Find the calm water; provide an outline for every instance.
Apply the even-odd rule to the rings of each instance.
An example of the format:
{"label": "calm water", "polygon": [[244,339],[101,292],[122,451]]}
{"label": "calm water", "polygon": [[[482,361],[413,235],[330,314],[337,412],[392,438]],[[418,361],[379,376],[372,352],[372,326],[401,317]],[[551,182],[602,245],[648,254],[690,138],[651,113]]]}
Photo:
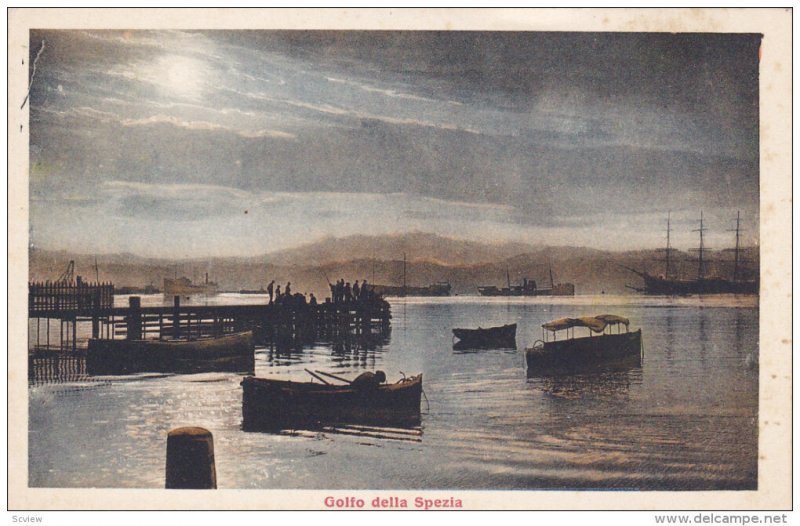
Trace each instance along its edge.
{"label": "calm water", "polygon": [[[241,432],[241,376],[235,374],[143,375],[124,377],[88,377],[79,360],[40,368],[29,386],[29,485],[37,487],[164,487],[166,433],[177,426],[200,425],[213,432],[219,488],[386,489],[528,489],[541,488],[664,489],[751,489],[757,486],[758,345],[758,311],[755,299],[720,298],[679,300],[597,296],[554,299],[446,298],[393,301],[392,333],[387,344],[370,349],[347,349],[318,346],[282,354],[262,348],[256,351],[256,375],[308,380],[304,368],[327,370],[350,378],[364,370],[383,369],[391,382],[406,374],[424,373],[423,429],[413,431],[347,429],[277,434]],[[556,317],[611,313],[629,317],[634,328],[642,327],[645,351],[642,367],[613,373],[527,378],[523,349],[541,337],[540,324]],[[517,351],[453,352],[450,328],[505,324],[518,322]],[[259,302],[261,297],[228,295],[213,300],[224,302]],[[144,304],[161,301],[159,296],[143,300]]]}

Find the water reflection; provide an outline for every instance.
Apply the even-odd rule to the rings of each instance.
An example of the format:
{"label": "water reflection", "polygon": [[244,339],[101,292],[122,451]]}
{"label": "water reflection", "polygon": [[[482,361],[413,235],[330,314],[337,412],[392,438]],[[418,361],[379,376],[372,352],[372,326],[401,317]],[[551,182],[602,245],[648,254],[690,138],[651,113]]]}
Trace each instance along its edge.
{"label": "water reflection", "polygon": [[701,307],[699,311],[698,322],[698,329],[700,348],[699,356],[701,364],[705,367],[707,364],[708,335],[706,327],[706,311]]}
{"label": "water reflection", "polygon": [[529,383],[533,386],[547,395],[560,399],[573,399],[627,396],[632,385],[641,383],[641,369],[633,369],[626,371],[611,371],[589,374],[542,376],[532,378]]}
{"label": "water reflection", "polygon": [[517,354],[517,350],[516,347],[505,347],[485,348],[471,347],[468,345],[463,345],[453,344],[453,355],[466,354],[487,353],[491,354],[492,353]]}
{"label": "water reflection", "polygon": [[389,440],[393,441],[422,443],[423,429],[418,425],[405,428],[355,425],[325,425],[315,428],[280,431],[278,434],[285,436],[298,436],[318,439],[330,434],[361,439],[359,443],[363,445],[376,445],[381,441]]}
{"label": "water reflection", "polygon": [[28,361],[28,380],[30,386],[70,382],[80,382],[92,379],[87,372],[85,355],[71,352],[53,352],[51,353],[38,353],[30,355]]}
{"label": "water reflection", "polygon": [[528,368],[527,375],[529,384],[539,390],[548,395],[562,399],[579,399],[587,397],[602,397],[626,395],[633,384],[641,384],[642,378],[642,362],[640,356],[631,356],[588,368],[576,368],[569,372],[540,370]]}
{"label": "water reflection", "polygon": [[304,341],[297,339],[276,340],[274,344],[270,345],[263,351],[270,366],[285,366],[300,363],[313,361],[313,356],[318,354],[323,350],[329,350],[332,361],[337,364],[358,364],[364,367],[374,366],[377,361],[376,354],[381,353],[391,342],[391,329],[387,328],[380,331],[359,333],[349,332],[328,335],[312,341]]}
{"label": "water reflection", "polygon": [[372,353],[383,350],[383,348],[389,345],[391,341],[391,328],[384,331],[358,334],[347,333],[328,340],[324,340],[319,343],[328,344],[335,354],[343,354],[348,353],[365,354]]}
{"label": "water reflection", "polygon": [[[466,297],[394,302],[391,337],[329,339],[256,349],[256,376],[305,382],[311,379],[303,369],[322,370],[351,379],[366,370],[385,370],[391,382],[398,380],[400,371],[425,374],[422,427],[405,430],[385,425],[339,426],[280,434],[242,433],[242,377],[236,374],[105,377],[86,383],[80,360],[51,363],[33,360],[29,396],[28,470],[30,487],[163,487],[163,434],[181,425],[203,425],[214,434],[221,488],[308,489],[531,489],[535,488],[694,489],[754,489],[758,481],[758,308],[714,305],[701,309],[683,299],[638,298],[599,305],[595,298],[498,301]],[[558,317],[590,315],[609,311],[625,316],[643,330],[645,360],[626,368],[561,375],[526,370],[524,354],[511,350],[453,351],[451,327],[518,323],[518,343],[524,348],[540,337],[542,323]],[[63,377],[68,386],[43,385],[52,377]]]}
{"label": "water reflection", "polygon": [[665,338],[665,354],[667,362],[673,362],[673,352],[675,343],[674,324],[674,316],[673,309],[666,309],[665,318],[666,323]]}

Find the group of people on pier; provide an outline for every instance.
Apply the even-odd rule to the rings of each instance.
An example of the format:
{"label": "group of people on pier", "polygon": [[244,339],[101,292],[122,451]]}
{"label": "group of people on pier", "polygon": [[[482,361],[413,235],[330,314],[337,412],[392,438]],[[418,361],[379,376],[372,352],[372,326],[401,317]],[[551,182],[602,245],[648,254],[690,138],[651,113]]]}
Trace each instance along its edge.
{"label": "group of people on pier", "polygon": [[306,295],[301,293],[296,293],[292,294],[291,289],[291,282],[287,282],[286,286],[283,292],[281,292],[281,286],[275,284],[275,280],[272,280],[267,287],[267,292],[269,296],[269,303],[272,304],[274,303],[278,305],[291,304],[296,306],[305,305],[317,305],[317,300],[314,294],[312,292],[307,299]]}
{"label": "group of people on pier", "polygon": [[[344,303],[366,303],[382,297],[373,290],[366,280],[363,280],[360,285],[358,279],[352,284],[340,278],[336,283],[330,283],[331,296],[330,301],[337,304]],[[276,285],[275,280],[273,280],[266,286],[270,304],[317,305],[317,300],[312,292],[307,299],[305,294],[297,293],[292,294],[291,283],[288,281],[282,293],[280,284]]]}
{"label": "group of people on pier", "polygon": [[333,303],[351,303],[355,302],[364,303],[379,297],[379,295],[373,291],[365,279],[360,286],[358,280],[351,286],[350,282],[346,282],[343,278],[334,283],[329,285],[331,292],[331,299]]}

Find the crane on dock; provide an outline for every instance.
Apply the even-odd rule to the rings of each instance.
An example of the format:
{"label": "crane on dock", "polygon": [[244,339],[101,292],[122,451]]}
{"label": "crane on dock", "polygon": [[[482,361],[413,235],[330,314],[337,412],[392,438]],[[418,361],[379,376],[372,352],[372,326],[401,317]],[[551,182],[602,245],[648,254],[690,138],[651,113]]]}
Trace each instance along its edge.
{"label": "crane on dock", "polygon": [[69,284],[73,283],[74,279],[74,270],[75,264],[74,260],[70,260],[68,265],[66,269],[59,277],[56,282],[60,284]]}

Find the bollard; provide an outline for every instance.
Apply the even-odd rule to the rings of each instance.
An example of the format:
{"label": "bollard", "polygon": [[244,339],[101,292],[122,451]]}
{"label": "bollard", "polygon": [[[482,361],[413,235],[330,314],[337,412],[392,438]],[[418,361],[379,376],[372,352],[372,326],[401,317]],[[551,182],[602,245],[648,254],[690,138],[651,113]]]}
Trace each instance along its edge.
{"label": "bollard", "polygon": [[129,307],[127,317],[127,339],[132,340],[140,340],[142,336],[141,302],[141,298],[137,296],[131,296],[129,299]]}
{"label": "bollard", "polygon": [[172,337],[176,340],[180,339],[180,296],[175,295],[173,299],[173,328]]}
{"label": "bollard", "polygon": [[166,489],[216,489],[216,475],[212,432],[199,427],[182,427],[170,431],[167,438]]}

